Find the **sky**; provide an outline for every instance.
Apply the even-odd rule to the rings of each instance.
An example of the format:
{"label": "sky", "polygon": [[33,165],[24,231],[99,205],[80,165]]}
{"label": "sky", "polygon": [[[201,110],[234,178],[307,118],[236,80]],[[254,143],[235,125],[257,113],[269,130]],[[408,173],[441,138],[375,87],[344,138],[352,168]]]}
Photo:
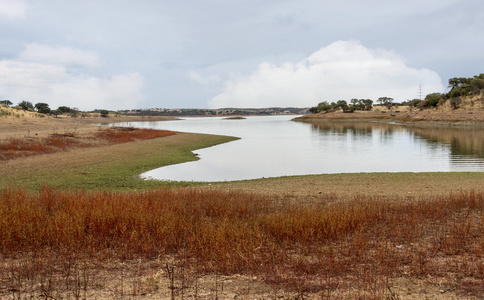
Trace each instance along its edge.
{"label": "sky", "polygon": [[0,0],[0,100],[7,99],[16,104],[21,101],[46,102],[54,109],[60,106],[76,107],[82,110],[105,109],[116,110],[150,108],[210,108],[309,107],[323,101],[334,102],[339,100],[391,98],[400,102],[437,92],[447,92],[448,78],[473,76],[484,72],[484,1],[476,0],[247,0]]}

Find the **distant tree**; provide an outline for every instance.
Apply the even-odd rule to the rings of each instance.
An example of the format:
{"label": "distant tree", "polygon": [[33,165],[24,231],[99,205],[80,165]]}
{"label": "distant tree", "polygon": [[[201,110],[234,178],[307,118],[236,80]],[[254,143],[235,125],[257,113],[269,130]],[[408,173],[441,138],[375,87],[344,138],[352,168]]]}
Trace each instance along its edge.
{"label": "distant tree", "polygon": [[22,101],[17,105],[19,106],[24,110],[33,110],[34,108],[33,104],[31,102],[27,101]]}
{"label": "distant tree", "polygon": [[52,110],[51,113],[53,115],[57,118],[59,114],[60,115],[63,113],[58,109],[54,109],[56,110]]}
{"label": "distant tree", "polygon": [[1,99],[0,104],[4,104],[10,106],[14,104],[9,100],[2,100]]}
{"label": "distant tree", "polygon": [[389,97],[381,97],[377,99],[377,103],[378,102],[381,104],[379,105],[386,106],[389,110],[393,105],[393,103],[394,99]]}
{"label": "distant tree", "polygon": [[100,111],[101,118],[102,117],[108,117],[109,111],[104,109]]}
{"label": "distant tree", "polygon": [[417,107],[420,102],[422,102],[422,100],[415,98],[416,99],[409,100],[402,102],[402,105],[407,106],[413,107]]}
{"label": "distant tree", "polygon": [[59,110],[61,114],[65,113],[69,113],[71,112],[71,108],[66,106],[60,106],[57,108],[58,112]]}
{"label": "distant tree", "polygon": [[449,79],[448,87],[452,89],[447,93],[447,98],[451,99],[453,98],[470,95],[477,94],[484,88],[484,72],[483,74],[477,75],[471,78],[457,77]]}
{"label": "distant tree", "polygon": [[331,111],[333,109],[332,105],[325,101],[321,102],[317,105],[318,106],[312,107],[308,110],[312,113],[327,112]]}
{"label": "distant tree", "polygon": [[359,101],[363,103],[364,105],[364,110],[368,111],[372,110],[373,100],[369,99],[360,99]]}
{"label": "distant tree", "polygon": [[36,103],[34,107],[40,113],[45,114],[49,114],[51,113],[51,109],[50,109],[48,104],[46,103],[38,102],[40,103]]}
{"label": "distant tree", "polygon": [[482,89],[484,89],[484,78],[478,77],[480,76],[484,77],[484,74],[480,74],[479,76],[474,76],[474,77],[469,84],[470,88],[470,92],[473,94],[477,94]]}
{"label": "distant tree", "polygon": [[448,81],[448,87],[451,88],[458,87],[463,85],[468,84],[471,82],[471,78],[459,77],[460,78],[454,77],[456,78],[450,78]]}
{"label": "distant tree", "polygon": [[434,107],[438,107],[436,106],[440,103],[443,103],[445,100],[445,94],[437,93],[432,93],[427,95],[426,95],[425,99],[418,104],[419,107],[428,107],[426,108]]}
{"label": "distant tree", "polygon": [[346,100],[338,100],[336,104],[337,108],[342,109],[344,113],[351,113],[355,111],[355,108],[352,106],[350,106],[348,105]]}
{"label": "distant tree", "polygon": [[81,113],[79,109],[75,107],[71,108],[70,107],[69,115],[73,118],[74,118],[78,117],[80,113]]}
{"label": "distant tree", "polygon": [[342,109],[344,111],[348,109],[348,105],[346,100],[339,100],[336,102],[336,106],[338,109]]}

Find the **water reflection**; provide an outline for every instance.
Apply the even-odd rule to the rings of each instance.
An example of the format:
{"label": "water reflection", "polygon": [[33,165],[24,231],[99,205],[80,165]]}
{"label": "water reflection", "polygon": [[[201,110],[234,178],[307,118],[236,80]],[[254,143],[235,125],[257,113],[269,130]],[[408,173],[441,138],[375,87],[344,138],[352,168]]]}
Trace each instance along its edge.
{"label": "water reflection", "polygon": [[410,144],[418,144],[423,147],[435,156],[446,156],[447,150],[450,166],[449,171],[482,171],[484,155],[484,128],[461,128],[437,126],[420,126],[375,122],[332,121],[311,124],[312,130],[318,133],[322,139],[327,139],[335,133],[345,136],[349,138],[357,139],[362,137],[366,138],[377,136],[380,142],[384,144],[390,144],[396,142],[393,140],[408,136]]}
{"label": "water reflection", "polygon": [[411,130],[421,137],[427,139],[431,143],[449,145],[452,156],[471,156],[479,158],[484,158],[484,128],[442,128],[438,127],[434,128],[422,127],[411,127]]}
{"label": "water reflection", "polygon": [[157,179],[183,181],[215,181],[236,180],[293,175],[333,173],[376,172],[472,171],[484,171],[484,129],[469,129],[421,127],[374,122],[329,121],[311,124],[290,121],[292,116],[249,117],[245,120],[224,120],[220,118],[191,118],[180,121],[170,121],[129,124],[132,126],[235,136],[242,139],[229,143],[196,151],[200,157],[199,161],[169,166],[146,172],[143,176]]}

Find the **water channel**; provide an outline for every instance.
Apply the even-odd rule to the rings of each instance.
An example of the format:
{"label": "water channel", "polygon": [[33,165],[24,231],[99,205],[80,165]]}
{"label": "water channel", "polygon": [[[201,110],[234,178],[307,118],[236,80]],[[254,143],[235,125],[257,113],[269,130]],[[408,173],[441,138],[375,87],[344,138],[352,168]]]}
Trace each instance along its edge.
{"label": "water channel", "polygon": [[113,126],[128,126],[171,130],[185,132],[205,133],[234,136],[241,139],[232,142],[195,151],[201,160],[155,169],[140,175],[144,178],[177,181],[226,181],[296,175],[336,173],[375,172],[431,172],[484,171],[484,128],[425,127],[409,126],[376,122],[358,122],[338,121],[313,124],[290,121],[296,116],[254,116],[238,120],[216,117],[188,118],[176,121],[118,123]]}

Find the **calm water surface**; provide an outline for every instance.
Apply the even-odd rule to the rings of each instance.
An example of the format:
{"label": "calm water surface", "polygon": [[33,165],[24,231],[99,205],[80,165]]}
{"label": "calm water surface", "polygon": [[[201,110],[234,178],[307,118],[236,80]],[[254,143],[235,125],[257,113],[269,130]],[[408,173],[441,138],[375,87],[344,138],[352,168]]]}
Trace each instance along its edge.
{"label": "calm water surface", "polygon": [[340,121],[315,124],[292,122],[293,116],[265,116],[263,117],[248,117],[243,120],[230,120],[216,117],[204,118],[189,118],[178,121],[119,123],[115,125],[162,129],[178,131],[226,135],[240,137],[240,140],[195,151],[201,160],[156,169],[142,174],[142,178],[179,181],[225,181],[294,175],[333,173],[378,172],[477,171],[484,171],[484,129],[467,129],[424,127],[410,127],[399,125],[374,122],[365,123]]}

